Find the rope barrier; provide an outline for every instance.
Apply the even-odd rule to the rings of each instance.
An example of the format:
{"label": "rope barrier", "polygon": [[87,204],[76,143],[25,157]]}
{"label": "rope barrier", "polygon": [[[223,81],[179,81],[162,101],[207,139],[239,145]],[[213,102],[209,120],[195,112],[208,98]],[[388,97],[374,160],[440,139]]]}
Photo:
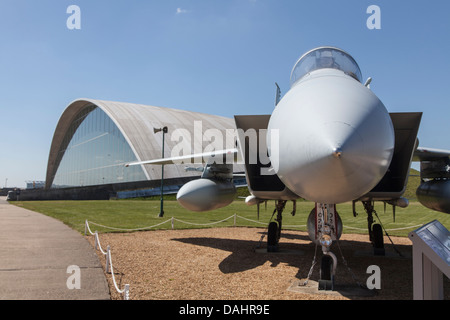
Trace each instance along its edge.
{"label": "rope barrier", "polygon": [[[118,228],[106,226],[99,224],[97,224],[93,222],[88,222],[93,225],[94,225],[108,229],[120,231],[139,231],[148,229],[156,227],[164,224],[172,220],[170,219],[156,225],[147,227],[138,228],[130,229]],[[85,233],[86,235],[86,232]]]}
{"label": "rope barrier", "polygon": [[404,230],[416,228],[423,226],[425,224],[420,224],[418,225],[412,226],[401,228],[388,229],[385,231],[393,231]]}
{"label": "rope barrier", "polygon": [[[400,228],[388,229],[385,231],[395,231],[411,229],[416,228],[423,226],[423,224],[419,224],[419,225],[412,226]],[[367,228],[360,228],[348,226],[344,226],[344,228],[352,229],[356,230],[367,231]]]}
{"label": "rope barrier", "polygon": [[[267,223],[254,220],[250,219],[234,214],[234,215],[219,221],[204,224],[188,222],[172,217],[172,218],[158,224],[150,226],[138,228],[129,229],[123,228],[112,227],[99,224],[89,221],[89,224],[95,225],[103,228],[112,230],[121,231],[137,231],[151,229],[169,222],[173,223],[172,224],[172,229],[174,229],[174,220],[188,225],[207,226],[218,224],[226,221],[234,217],[234,226],[236,226],[236,217],[251,222],[263,225],[267,225]],[[298,228],[302,227],[306,227],[306,225],[285,225],[285,227]],[[90,230],[88,224],[85,228],[85,236],[88,230],[92,235],[93,234]]]}
{"label": "rope barrier", "polygon": [[[155,225],[141,228],[128,229],[113,227],[106,226],[92,222],[85,221],[85,236],[89,232],[90,234],[95,236],[95,249],[99,249],[102,254],[106,256],[106,273],[111,273],[114,286],[117,292],[123,295],[124,300],[129,300],[130,290],[129,284],[125,284],[124,289],[121,290],[118,286],[115,277],[112,263],[110,246],[108,244],[106,252],[102,249],[97,230],[93,233],[90,228],[89,224],[95,225],[103,228],[112,230],[121,231],[138,231],[145,230],[157,227],[166,223],[171,222],[172,231],[174,228],[174,223],[175,221],[189,225],[207,226],[212,225],[218,224],[226,221],[234,217],[234,226],[236,226],[236,218],[238,218],[251,222],[263,225],[268,224],[266,223],[250,219],[235,214],[220,221],[210,223],[202,224],[194,223],[181,220],[173,217],[165,221]],[[418,225],[400,228],[390,229],[386,231],[394,231],[410,229],[419,227],[424,225],[422,223]],[[286,225],[283,227],[296,228],[307,227],[305,225]],[[344,226],[344,228],[367,231],[367,229],[348,226]]]}
{"label": "rope barrier", "polygon": [[[106,273],[108,273],[110,268],[110,272],[112,276],[113,283],[117,292],[123,295],[124,299],[125,300],[129,300],[130,293],[130,289],[129,284],[125,285],[124,289],[121,290],[117,285],[117,284],[114,273],[112,262],[110,246],[108,244],[106,253],[103,249],[102,249],[98,235],[98,232],[93,233],[90,229],[88,220],[86,220],[85,223],[85,234],[86,236],[88,230],[90,234],[95,236],[95,249],[99,249],[102,254],[106,256]],[[90,222],[93,224],[95,223]]]}
{"label": "rope barrier", "polygon": [[203,226],[212,225],[224,222],[230,219],[230,218],[234,218],[234,214],[233,216],[231,216],[227,218],[220,221],[204,224],[198,224],[184,221],[174,218],[173,218],[174,220],[185,224],[192,225],[196,225]]}
{"label": "rope barrier", "polygon": [[[123,228],[112,227],[99,224],[89,221],[89,225],[90,224],[98,226],[107,229],[119,231],[138,231],[145,230],[157,227],[167,223],[171,222],[173,230],[174,228],[174,221],[176,221],[189,225],[206,226],[218,224],[226,221],[234,217],[234,226],[236,226],[236,218],[238,218],[254,223],[263,225],[267,225],[267,223],[254,220],[250,219],[235,214],[231,216],[222,220],[215,222],[203,224],[184,221],[173,217],[172,218],[162,222],[155,225],[145,227],[129,229]],[[418,225],[405,227],[401,228],[389,229],[386,231],[395,231],[411,229],[423,226],[423,223]],[[356,230],[367,231],[367,228],[360,228],[348,226],[343,225],[345,229],[346,228]],[[295,228],[302,228],[307,226],[305,225],[283,225],[284,227]],[[90,230],[88,224],[86,224],[85,235],[86,235],[88,230],[93,236],[95,234]]]}
{"label": "rope barrier", "polygon": [[111,271],[113,283],[115,287],[116,291],[124,295],[124,300],[129,300],[129,284],[126,284],[123,290],[120,290],[117,284],[115,279],[113,267],[111,257],[111,252],[112,251],[108,250],[109,264]]}
{"label": "rope barrier", "polygon": [[245,220],[256,223],[264,225],[267,225],[267,223],[265,223],[253,220],[243,217],[236,215],[238,217],[244,220]]}

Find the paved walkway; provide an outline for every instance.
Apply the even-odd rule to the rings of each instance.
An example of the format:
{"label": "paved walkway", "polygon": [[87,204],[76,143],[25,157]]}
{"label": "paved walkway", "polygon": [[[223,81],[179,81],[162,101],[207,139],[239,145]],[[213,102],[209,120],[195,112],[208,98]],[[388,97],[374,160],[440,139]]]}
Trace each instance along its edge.
{"label": "paved walkway", "polygon": [[[109,288],[100,262],[94,250],[87,240],[80,234],[57,220],[50,217],[9,204],[4,197],[0,197],[0,299],[7,300],[99,300],[110,299]],[[73,265],[79,266],[79,273],[69,269],[68,274],[68,267]],[[70,288],[79,283],[80,289],[74,288],[69,290],[68,283]],[[78,273],[80,282],[75,282]]]}

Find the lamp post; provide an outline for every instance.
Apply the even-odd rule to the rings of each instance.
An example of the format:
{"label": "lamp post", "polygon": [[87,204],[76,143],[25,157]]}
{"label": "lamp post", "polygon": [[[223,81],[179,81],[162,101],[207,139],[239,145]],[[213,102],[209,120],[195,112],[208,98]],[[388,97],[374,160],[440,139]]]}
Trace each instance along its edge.
{"label": "lamp post", "polygon": [[[161,172],[161,184],[160,191],[161,189],[160,198],[160,212],[158,216],[159,217],[163,217],[164,213],[163,206],[163,196],[164,176],[164,166],[162,163]],[[156,133],[162,131],[162,158],[164,158],[164,141],[165,133],[169,132],[167,126],[166,126],[162,128],[154,128],[154,133]]]}

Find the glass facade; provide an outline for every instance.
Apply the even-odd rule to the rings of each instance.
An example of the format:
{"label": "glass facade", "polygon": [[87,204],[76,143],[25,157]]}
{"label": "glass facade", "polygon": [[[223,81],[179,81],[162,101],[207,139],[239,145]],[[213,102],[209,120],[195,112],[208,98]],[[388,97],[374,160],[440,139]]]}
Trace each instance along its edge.
{"label": "glass facade", "polygon": [[54,177],[52,187],[57,188],[77,187],[148,180],[140,166],[124,167],[125,164],[137,160],[131,148],[118,128],[106,113],[98,107],[91,105],[80,111],[70,126],[67,132],[58,154],[56,161],[57,172]]}

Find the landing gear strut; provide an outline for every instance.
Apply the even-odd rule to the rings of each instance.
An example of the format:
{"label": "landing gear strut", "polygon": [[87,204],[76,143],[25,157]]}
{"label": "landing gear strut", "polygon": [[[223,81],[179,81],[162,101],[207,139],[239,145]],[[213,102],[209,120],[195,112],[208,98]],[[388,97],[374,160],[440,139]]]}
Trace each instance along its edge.
{"label": "landing gear strut", "polygon": [[379,256],[384,256],[385,254],[384,242],[382,226],[378,223],[374,223],[373,213],[375,213],[374,202],[370,201],[362,201],[363,205],[366,212],[368,216],[367,220],[368,222],[368,226],[369,238],[373,245],[374,251],[374,255]]}
{"label": "landing gear strut", "polygon": [[315,210],[315,238],[322,247],[323,256],[321,260],[320,277],[318,285],[318,290],[334,290],[334,278],[337,266],[337,257],[330,251],[330,247],[333,241],[338,240],[339,236],[338,225],[338,216],[334,204],[321,204],[317,203]]}
{"label": "landing gear strut", "polygon": [[277,252],[279,251],[279,247],[278,243],[281,236],[282,220],[282,213],[285,207],[287,201],[285,200],[278,200],[276,204],[276,209],[275,207],[274,213],[274,215],[276,211],[277,215],[275,221],[269,223],[268,231],[267,246],[267,252]]}
{"label": "landing gear strut", "polygon": [[330,251],[326,252],[322,252],[324,253],[321,260],[320,273],[320,278],[318,282],[318,290],[334,290],[334,278],[336,270],[337,264],[337,259],[335,255]]}

